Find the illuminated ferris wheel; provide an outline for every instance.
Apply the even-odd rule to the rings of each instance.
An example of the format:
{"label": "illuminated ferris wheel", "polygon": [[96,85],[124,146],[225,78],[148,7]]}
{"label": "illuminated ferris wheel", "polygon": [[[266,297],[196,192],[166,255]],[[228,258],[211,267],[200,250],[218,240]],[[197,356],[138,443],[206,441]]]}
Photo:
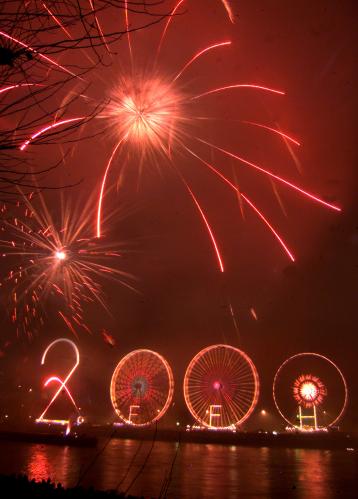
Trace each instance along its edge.
{"label": "illuminated ferris wheel", "polygon": [[112,376],[110,388],[110,394],[113,407],[117,414],[125,423],[137,426],[142,426],[150,424],[158,420],[164,415],[168,408],[172,399],[174,386],[172,371],[168,363],[162,356],[155,352],[149,350],[141,349],[129,353],[118,363]]}
{"label": "illuminated ferris wheel", "polygon": [[275,376],[273,386],[273,397],[278,412],[289,425],[304,430],[316,430],[335,425],[341,418],[347,405],[348,393],[346,381],[341,371],[335,363],[323,355],[314,353],[299,353],[287,359],[278,369]]}
{"label": "illuminated ferris wheel", "polygon": [[211,428],[226,429],[233,428],[243,423],[251,414],[257,403],[259,392],[259,381],[256,369],[250,358],[243,351],[228,345],[220,344],[207,347],[199,352],[191,361],[186,371],[184,379],[184,395],[187,406],[195,420],[202,425]]}

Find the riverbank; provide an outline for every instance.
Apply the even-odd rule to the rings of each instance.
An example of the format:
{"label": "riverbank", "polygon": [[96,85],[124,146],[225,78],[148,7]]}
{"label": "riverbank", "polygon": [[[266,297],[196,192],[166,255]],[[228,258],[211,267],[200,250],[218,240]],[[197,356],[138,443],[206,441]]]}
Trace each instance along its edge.
{"label": "riverbank", "polygon": [[13,429],[0,429],[0,440],[42,443],[48,444],[90,447],[96,447],[99,438],[126,439],[145,441],[154,440],[168,442],[176,442],[230,445],[253,447],[273,447],[319,449],[335,450],[333,449],[354,450],[358,449],[358,437],[342,432],[325,431],[313,432],[253,432],[198,429],[189,428],[167,429],[152,427],[132,427],[127,425],[117,426],[96,426],[82,425],[66,437],[59,428],[52,426],[29,428],[26,432]]}

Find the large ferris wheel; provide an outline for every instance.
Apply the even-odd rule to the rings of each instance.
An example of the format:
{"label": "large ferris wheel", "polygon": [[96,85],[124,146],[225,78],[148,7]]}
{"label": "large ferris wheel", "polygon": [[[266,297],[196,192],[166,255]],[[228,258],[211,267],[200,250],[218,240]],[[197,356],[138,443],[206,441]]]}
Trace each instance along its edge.
{"label": "large ferris wheel", "polygon": [[252,361],[243,351],[229,345],[219,344],[204,348],[193,358],[188,367],[185,374],[183,387],[186,404],[193,417],[204,427],[224,429],[233,428],[241,424],[249,417],[256,406],[259,394],[259,381],[256,369]]}
{"label": "large ferris wheel", "polygon": [[112,404],[117,414],[125,423],[137,426],[144,426],[152,423],[158,420],[164,415],[168,408],[172,399],[174,387],[172,371],[167,361],[159,354],[150,350],[140,349],[129,353],[119,362],[112,376],[110,388],[110,393]]}

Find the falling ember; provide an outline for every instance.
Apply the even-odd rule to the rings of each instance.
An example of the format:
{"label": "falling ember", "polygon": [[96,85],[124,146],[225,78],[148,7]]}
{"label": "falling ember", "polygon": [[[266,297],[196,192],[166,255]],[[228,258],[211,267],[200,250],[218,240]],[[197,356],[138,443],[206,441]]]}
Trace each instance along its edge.
{"label": "falling ember", "polygon": [[101,335],[104,342],[110,346],[113,347],[117,346],[116,345],[116,341],[114,337],[105,329],[102,329],[101,331]]}
{"label": "falling ember", "polygon": [[234,17],[234,15],[231,7],[229,2],[231,1],[229,0],[222,0],[222,2],[227,12],[229,18],[232,23],[234,23],[235,22]]}
{"label": "falling ember", "polygon": [[250,312],[253,318],[254,318],[257,322],[258,318],[257,314],[254,308],[252,306],[250,309]]}

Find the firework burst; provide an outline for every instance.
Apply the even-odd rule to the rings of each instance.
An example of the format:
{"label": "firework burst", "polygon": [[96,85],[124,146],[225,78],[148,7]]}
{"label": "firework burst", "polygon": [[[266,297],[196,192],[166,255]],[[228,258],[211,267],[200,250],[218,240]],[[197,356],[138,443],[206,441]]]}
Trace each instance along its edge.
{"label": "firework burst", "polygon": [[[177,171],[187,190],[203,222],[216,257],[219,270],[224,273],[224,262],[212,228],[202,206],[177,166],[176,155],[184,153],[229,186],[238,196],[241,204],[246,204],[271,233],[291,261],[295,261],[295,255],[273,222],[266,216],[253,199],[251,194],[238,188],[237,184],[222,173],[220,166],[210,161],[201,153],[197,152],[199,147],[207,149],[208,153],[217,152],[224,158],[231,158],[239,166],[247,168],[276,182],[306,198],[332,210],[340,211],[340,208],[270,170],[245,158],[214,143],[202,135],[203,125],[212,119],[208,116],[199,116],[197,105],[202,99],[209,99],[220,93],[240,91],[270,94],[278,97],[286,95],[284,91],[258,83],[236,82],[205,90],[197,94],[190,93],[189,85],[185,85],[185,74],[189,67],[200,62],[201,57],[210,57],[212,52],[225,49],[231,45],[231,40],[218,41],[207,46],[198,51],[169,78],[159,63],[161,50],[170,25],[185,2],[181,0],[174,7],[161,35],[154,63],[138,67],[135,62],[133,43],[128,35],[130,63],[127,69],[122,69],[118,85],[112,90],[109,104],[97,118],[108,120],[110,133],[114,136],[115,145],[106,164],[99,191],[97,218],[97,238],[102,236],[103,201],[110,170],[116,158],[124,168],[126,163],[137,164],[141,170],[143,164],[163,164],[163,155],[169,164]],[[254,126],[279,137],[295,146],[300,146],[300,142],[285,132],[262,123],[243,121],[243,125]],[[233,17],[229,2],[223,3],[232,21]]]}
{"label": "firework burst", "polygon": [[306,375],[301,375],[294,381],[293,388],[293,394],[295,399],[298,403],[300,405],[307,408],[320,405],[327,394],[327,390],[322,381],[318,377],[311,374],[304,374]]}
{"label": "firework burst", "polygon": [[[241,207],[245,204],[270,232],[290,260],[295,261],[294,253],[278,229],[259,206],[260,200],[254,199],[255,188],[250,193],[238,187],[237,182],[222,173],[222,166],[206,158],[215,152],[221,158],[229,158],[238,166],[249,169],[257,174],[268,178],[277,198],[276,183],[281,185],[308,200],[335,211],[340,211],[340,208],[262,165],[254,162],[235,151],[228,150],[205,136],[204,125],[213,118],[198,112],[198,104],[203,100],[209,102],[219,94],[237,92],[259,92],[281,98],[286,94],[280,89],[272,88],[260,82],[226,82],[214,88],[204,88],[198,93],[193,93],[185,80],[187,70],[204,58],[210,58],[213,52],[224,50],[232,45],[230,40],[219,40],[201,48],[169,77],[167,69],[160,66],[161,52],[169,30],[178,15],[184,12],[187,0],[179,0],[174,5],[166,21],[160,37],[157,50],[152,50],[152,58],[144,64],[138,64],[130,32],[131,20],[130,7],[124,10],[124,23],[127,28],[127,37],[129,53],[129,64],[122,63],[116,86],[108,92],[109,103],[103,105],[103,109],[95,118],[96,123],[104,124],[102,128],[108,136],[113,138],[113,145],[108,157],[99,186],[96,217],[96,235],[99,240],[103,235],[104,199],[112,166],[120,157],[123,168],[128,162],[138,164],[140,170],[150,164],[162,165],[164,157],[169,165],[177,171],[203,223],[216,257],[219,270],[223,273],[225,266],[218,242],[203,207],[178,167],[177,156],[183,154],[200,165],[233,190],[238,197]],[[80,126],[87,120],[81,115],[57,120],[33,133],[19,146],[23,152],[33,142],[46,136],[55,127]],[[243,125],[257,128],[282,138],[285,144],[290,143],[290,147],[300,147],[300,141],[270,124],[242,120]],[[222,0],[222,4],[230,20],[235,21],[231,2]],[[90,103],[92,99],[83,91],[80,95]],[[104,30],[101,26],[98,31],[105,42]],[[53,59],[45,61],[52,66],[57,65]],[[97,27],[101,25],[100,20],[96,18]],[[61,71],[67,70],[64,66],[59,66]]]}
{"label": "firework burst", "polygon": [[[17,206],[15,215],[12,208],[3,207],[3,220],[1,224],[1,239],[0,244],[3,260],[12,265],[1,286],[10,288],[11,305],[11,320],[15,325],[18,334],[25,333],[31,337],[44,322],[44,313],[45,305],[52,307],[74,335],[78,328],[89,329],[84,319],[84,303],[96,303],[107,310],[105,298],[101,283],[102,279],[110,279],[129,287],[132,277],[127,273],[113,266],[115,261],[119,260],[122,254],[122,247],[92,237],[91,222],[93,218],[92,199],[84,206],[78,205],[75,209],[68,203],[62,202],[58,220],[51,214],[43,196],[37,196],[33,200],[31,196],[24,196]],[[15,259],[16,264],[12,266]]]}

